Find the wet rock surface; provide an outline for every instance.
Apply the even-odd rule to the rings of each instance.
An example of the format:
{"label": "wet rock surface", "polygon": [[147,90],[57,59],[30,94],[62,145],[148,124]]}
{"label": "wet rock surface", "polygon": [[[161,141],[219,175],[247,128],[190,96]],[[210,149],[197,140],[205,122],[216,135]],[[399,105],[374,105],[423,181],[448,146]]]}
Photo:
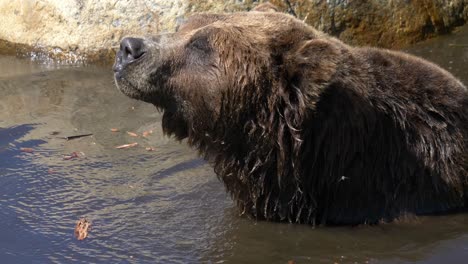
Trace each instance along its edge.
{"label": "wet rock surface", "polygon": [[[332,0],[324,1],[318,0],[310,1],[304,0],[291,3],[292,8],[299,18],[303,18],[309,24],[321,30],[336,36],[348,43],[356,45],[368,45],[392,48],[398,48],[436,35],[450,32],[455,27],[464,24],[468,16],[468,0],[447,1],[443,0],[364,0],[360,1],[344,0]],[[284,10],[288,9],[286,1],[274,0],[275,5],[282,5]]]}
{"label": "wet rock surface", "polygon": [[[113,50],[123,36],[147,34],[174,28],[175,18],[183,14],[185,3],[181,0],[170,1],[130,0],[80,0],[72,1],[50,0],[30,0],[20,1],[0,0],[0,15],[2,19],[0,26],[0,39],[7,41],[0,43],[1,47],[9,45],[10,54],[12,49],[18,53],[41,59],[52,58],[67,62],[78,62],[86,60],[96,62],[106,60],[113,56]],[[29,50],[23,46],[30,47]]]}
{"label": "wet rock surface", "polygon": [[[110,62],[114,55],[114,51],[123,35],[145,35],[163,31],[172,31],[183,18],[197,12],[230,12],[250,10],[263,1],[243,0],[220,1],[216,0],[201,1],[191,0],[100,0],[80,0],[72,1],[50,0],[40,0],[18,1],[0,0],[0,15],[3,19],[0,28],[0,52],[6,54],[14,53],[42,60],[52,59],[67,62]],[[364,0],[360,1],[346,0],[271,0],[282,11],[291,13],[315,27],[338,37],[348,43],[356,45],[368,45],[392,48],[398,48],[436,35],[450,32],[457,26],[464,24],[468,18],[468,0]]]}

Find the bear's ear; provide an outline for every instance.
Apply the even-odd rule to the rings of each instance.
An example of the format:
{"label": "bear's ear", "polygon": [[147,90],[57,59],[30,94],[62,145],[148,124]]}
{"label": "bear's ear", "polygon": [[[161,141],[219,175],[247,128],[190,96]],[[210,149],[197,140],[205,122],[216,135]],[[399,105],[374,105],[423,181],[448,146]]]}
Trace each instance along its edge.
{"label": "bear's ear", "polygon": [[339,63],[341,51],[337,45],[324,39],[315,39],[311,40],[305,41],[300,45],[298,49],[292,51],[286,59],[288,65],[287,66],[288,73],[290,77],[317,84],[325,83],[329,82],[336,71],[337,65]]}
{"label": "bear's ear", "polygon": [[277,12],[279,11],[277,7],[274,5],[268,2],[264,3],[262,3],[256,6],[252,11],[263,12]]}

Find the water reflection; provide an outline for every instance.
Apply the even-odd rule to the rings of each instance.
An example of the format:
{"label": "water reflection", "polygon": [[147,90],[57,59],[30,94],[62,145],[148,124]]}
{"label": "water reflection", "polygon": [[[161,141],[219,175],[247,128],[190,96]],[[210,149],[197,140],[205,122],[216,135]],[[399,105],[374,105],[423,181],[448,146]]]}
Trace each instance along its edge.
{"label": "water reflection", "polygon": [[[438,263],[442,258],[461,263],[468,255],[468,215],[456,215],[422,218],[418,222],[384,225],[376,227],[312,228],[307,226],[257,222],[239,217],[236,209],[210,167],[185,145],[162,136],[160,127],[161,117],[152,106],[132,100],[120,94],[114,87],[110,70],[96,67],[68,67],[36,64],[10,57],[0,57],[0,180],[0,259],[6,263],[56,262],[143,263],[287,263],[288,259],[300,263],[388,263],[403,262]],[[451,70],[467,84],[468,80],[464,66],[468,61],[468,47],[448,45],[452,43],[468,43],[468,32],[466,28],[455,35],[439,39],[415,47],[410,51],[432,60]],[[73,236],[74,223],[84,215],[93,222],[89,238],[78,242]],[[93,132],[93,136],[67,141],[60,137]],[[127,135],[126,131],[141,133],[150,130],[154,131],[150,136],[137,138]],[[117,150],[115,146],[138,141],[139,146],[131,149]],[[63,154],[79,153],[79,158],[64,161]],[[20,152],[22,147],[34,148],[34,153]],[[156,148],[153,152],[145,151],[146,146]],[[112,133],[109,128],[119,128],[120,132]]]}
{"label": "water reflection", "polygon": [[[160,128],[160,116],[151,106],[131,100],[120,94],[113,85],[111,74],[108,70],[91,67],[85,68],[74,68],[42,69],[42,65],[36,65],[37,69],[31,69],[29,62],[2,56],[0,65],[13,62],[26,64],[26,74],[0,76],[1,93],[9,96],[1,99],[0,125],[6,128],[0,130],[0,155],[1,221],[6,223],[0,227],[0,255],[3,261],[18,263],[28,263],[32,261],[61,263],[72,260],[83,262],[97,261],[140,262],[146,260],[153,263],[156,259],[177,260],[183,263],[199,259],[204,251],[211,246],[210,230],[223,216],[218,213],[231,205],[222,187],[209,167],[184,145],[163,137]],[[73,237],[74,223],[82,216],[87,217],[94,223],[88,240],[80,242]],[[66,141],[61,136],[85,132],[94,133],[92,137]],[[148,129],[155,132],[147,138],[131,138],[124,132],[129,131],[140,133]],[[125,150],[116,150],[115,146],[134,141],[139,142],[141,147]],[[79,158],[65,161],[62,155],[71,152],[81,153]],[[33,153],[20,152],[21,146],[35,149]],[[148,153],[143,146],[153,146],[157,150]],[[112,133],[109,129],[114,127],[121,128],[121,133]],[[37,125],[13,125],[33,121]]]}
{"label": "water reflection", "polygon": [[445,253],[441,248],[448,244],[452,251],[451,258],[461,260],[468,256],[468,247],[464,246],[468,240],[467,230],[468,218],[465,214],[448,216],[421,218],[416,222],[382,225],[375,227],[338,227],[313,229],[307,226],[267,223],[257,223],[247,220],[239,220],[224,236],[220,238],[212,255],[206,256],[206,260],[222,260],[226,263],[242,263],[246,258],[251,263],[286,263],[290,260],[294,260],[298,263],[377,263],[426,262]]}

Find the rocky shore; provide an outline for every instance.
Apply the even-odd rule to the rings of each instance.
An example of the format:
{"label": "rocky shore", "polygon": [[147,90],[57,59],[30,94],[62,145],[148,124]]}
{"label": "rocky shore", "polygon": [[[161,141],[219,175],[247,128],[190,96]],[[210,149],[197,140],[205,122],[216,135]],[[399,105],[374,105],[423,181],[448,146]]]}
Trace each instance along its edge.
{"label": "rocky shore", "polygon": [[[181,20],[195,12],[229,12],[250,10],[263,1],[241,0],[220,1],[216,0],[199,1],[189,0],[80,0],[71,1],[51,0],[0,0],[0,53],[30,57],[34,59],[58,61],[68,63],[84,62],[93,63],[108,63],[112,60],[121,38],[128,35],[138,36],[164,31],[172,31]],[[291,13],[311,25],[354,45],[367,45],[391,48],[399,48],[441,34],[449,33],[456,27],[464,24],[468,19],[468,0],[292,0],[272,0],[282,11]]]}

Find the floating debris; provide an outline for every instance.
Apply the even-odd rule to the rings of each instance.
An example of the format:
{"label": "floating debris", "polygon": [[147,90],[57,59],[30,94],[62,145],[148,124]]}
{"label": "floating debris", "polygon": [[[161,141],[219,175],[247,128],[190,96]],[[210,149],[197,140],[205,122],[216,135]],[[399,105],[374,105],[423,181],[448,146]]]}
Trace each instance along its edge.
{"label": "floating debris", "polygon": [[85,134],[75,135],[71,136],[63,137],[64,139],[69,140],[75,139],[83,137],[91,136],[94,134],[88,133],[90,134]]}
{"label": "floating debris", "polygon": [[138,137],[138,133],[137,135],[136,133],[127,131],[127,134],[130,136],[134,137]]}
{"label": "floating debris", "polygon": [[115,147],[117,149],[122,149],[134,147],[138,145],[138,143],[134,142],[136,143],[126,144]]}
{"label": "floating debris", "polygon": [[119,132],[120,130],[116,128],[111,128],[110,131],[113,132]]}
{"label": "floating debris", "polygon": [[84,240],[88,235],[88,231],[89,231],[92,223],[85,218],[81,218],[81,219],[77,221],[74,233],[76,238],[79,240]]}
{"label": "floating debris", "polygon": [[153,131],[151,130],[147,131],[144,131],[142,134],[143,137],[146,137],[153,133]]}
{"label": "floating debris", "polygon": [[71,154],[65,155],[63,156],[63,160],[70,160],[76,158],[80,157],[79,156],[77,152],[72,152]]}
{"label": "floating debris", "polygon": [[50,135],[57,135],[61,133],[58,131],[53,131],[48,134]]}
{"label": "floating debris", "polygon": [[21,152],[32,153],[34,152],[34,149],[32,148],[20,148],[20,150]]}
{"label": "floating debris", "polygon": [[146,150],[149,151],[153,151],[156,149],[152,147],[146,147]]}

